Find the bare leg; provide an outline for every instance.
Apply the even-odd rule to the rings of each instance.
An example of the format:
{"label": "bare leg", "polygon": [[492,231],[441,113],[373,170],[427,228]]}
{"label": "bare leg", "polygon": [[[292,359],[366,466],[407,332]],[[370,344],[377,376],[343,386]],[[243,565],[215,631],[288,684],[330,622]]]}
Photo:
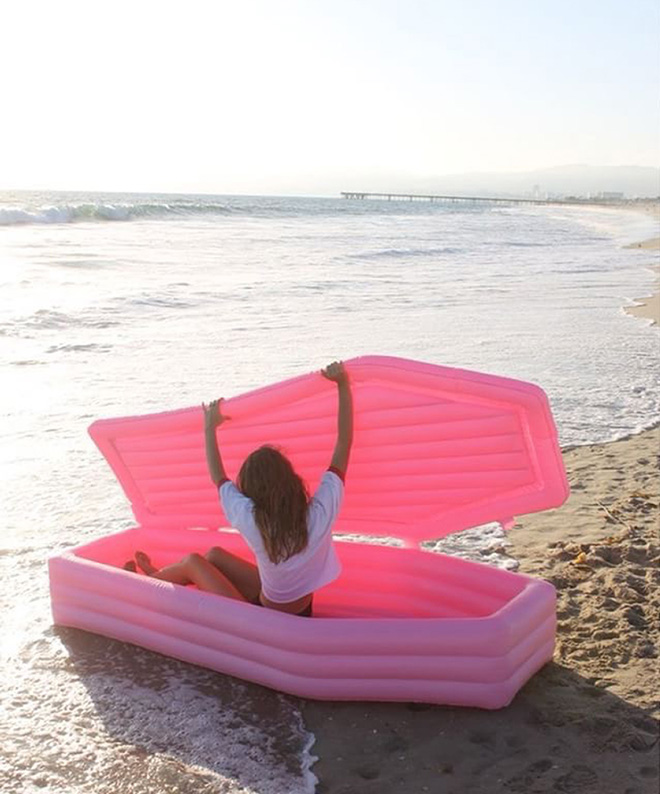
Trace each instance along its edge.
{"label": "bare leg", "polygon": [[261,590],[261,582],[257,566],[219,547],[213,547],[205,554],[205,558],[228,579],[233,583],[246,599],[252,601],[258,598]]}
{"label": "bare leg", "polygon": [[201,590],[218,594],[240,600],[246,600],[242,593],[236,588],[234,584],[204,557],[196,553],[189,554],[179,562],[160,569],[155,568],[145,553],[138,551],[135,556],[139,566],[146,574],[155,578],[181,585],[194,584]]}

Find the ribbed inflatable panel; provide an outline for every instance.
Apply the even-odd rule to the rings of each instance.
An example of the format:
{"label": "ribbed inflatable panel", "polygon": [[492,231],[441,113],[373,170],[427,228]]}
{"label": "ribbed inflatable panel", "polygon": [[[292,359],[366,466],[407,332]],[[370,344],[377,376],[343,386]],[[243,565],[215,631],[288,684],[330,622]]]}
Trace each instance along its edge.
{"label": "ribbed inflatable panel", "polygon": [[[400,700],[495,708],[505,706],[529,677],[552,657],[555,632],[555,592],[551,584],[490,567],[418,549],[337,541],[343,572],[338,580],[314,595],[314,619],[297,617],[123,571],[121,565],[139,549],[147,550],[158,567],[217,544],[248,559],[250,554],[238,533],[217,527],[226,524],[215,489],[209,484],[204,457],[202,410],[197,408],[156,415],[95,422],[90,431],[130,497],[139,525],[135,529],[105,537],[49,561],[54,622],[85,629],[300,696],[323,699]],[[347,362],[354,394],[356,430],[344,505],[336,531],[401,537],[407,544],[476,524],[558,505],[567,497],[568,489],[547,400],[539,388],[511,380],[391,358],[367,357]],[[336,436],[337,388],[314,373],[228,400],[224,409],[232,419],[219,429],[220,445],[230,473],[234,475],[247,453],[264,442],[281,445],[313,489],[329,461]]]}
{"label": "ribbed inflatable panel", "polygon": [[[354,398],[355,434],[342,513],[334,531],[398,537],[411,542],[491,521],[557,506],[565,501],[568,489],[546,394],[534,384],[388,357],[363,357],[347,362]],[[202,408],[193,408],[148,416],[97,421],[89,432],[109,462],[132,503],[137,520],[143,526],[182,528],[194,526],[214,528],[227,525],[205,462]],[[288,455],[313,492],[330,460],[336,437],[337,387],[315,372],[227,400],[223,409],[231,419],[218,430],[219,444],[229,476],[235,476],[246,455],[264,443],[276,444]]]}

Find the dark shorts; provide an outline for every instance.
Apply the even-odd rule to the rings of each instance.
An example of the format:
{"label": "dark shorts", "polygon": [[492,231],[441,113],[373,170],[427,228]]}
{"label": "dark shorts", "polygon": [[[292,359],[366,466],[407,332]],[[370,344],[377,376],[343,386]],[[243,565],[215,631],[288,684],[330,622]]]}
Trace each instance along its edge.
{"label": "dark shorts", "polygon": [[[289,614],[294,614],[295,616],[306,617],[312,617],[312,611],[313,601],[310,601],[309,605],[301,611],[297,613],[286,613]],[[255,597],[257,598],[251,600],[251,603],[258,606],[264,606],[261,602],[259,596]]]}

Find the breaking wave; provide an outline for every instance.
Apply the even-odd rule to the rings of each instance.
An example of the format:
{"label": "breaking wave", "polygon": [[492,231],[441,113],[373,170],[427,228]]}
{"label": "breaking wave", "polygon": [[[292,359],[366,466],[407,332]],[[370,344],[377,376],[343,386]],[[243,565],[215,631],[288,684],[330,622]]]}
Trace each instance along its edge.
{"label": "breaking wave", "polygon": [[75,203],[56,206],[43,206],[35,208],[17,207],[0,207],[0,226],[9,226],[33,224],[59,224],[89,221],[129,221],[142,218],[154,218],[181,217],[204,214],[228,215],[233,211],[227,204],[218,203],[176,202],[169,203],[151,202],[121,203]]}

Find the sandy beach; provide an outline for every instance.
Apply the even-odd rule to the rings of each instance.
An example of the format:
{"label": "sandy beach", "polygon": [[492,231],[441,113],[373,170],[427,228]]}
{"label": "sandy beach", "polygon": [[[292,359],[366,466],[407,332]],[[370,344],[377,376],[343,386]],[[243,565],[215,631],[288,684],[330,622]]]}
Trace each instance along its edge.
{"label": "sandy beach", "polygon": [[525,686],[508,708],[495,712],[411,704],[307,703],[304,710],[306,726],[317,735],[314,751],[321,759],[313,768],[320,781],[317,794],[385,794],[397,792],[445,792],[454,794],[512,792],[571,792],[609,794],[656,794],[658,783],[658,644],[660,629],[660,583],[658,531],[660,427],[622,441],[567,450],[564,455],[573,495],[559,510],[526,517],[511,530],[509,552],[520,561],[520,571],[552,581],[558,591],[558,635],[555,659]]}
{"label": "sandy beach", "polygon": [[[521,518],[509,534],[506,551],[520,562],[520,572],[547,579],[558,589],[556,657],[525,686],[507,709],[491,712],[416,704],[354,703],[305,703],[305,724],[316,736],[318,794],[391,794],[421,792],[452,794],[542,794],[546,792],[592,794],[656,794],[658,787],[660,603],[660,476],[659,471],[660,425],[616,442],[563,450],[572,493],[563,508]],[[656,295],[625,311],[657,322],[660,296]],[[639,243],[640,248],[660,249],[660,239]],[[658,217],[658,203],[646,208]]]}
{"label": "sandy beach", "polygon": [[[65,794],[221,794],[310,794],[318,777],[317,794],[434,792],[648,794],[657,792],[658,476],[656,465],[660,427],[602,446],[606,438],[631,434],[656,420],[659,329],[622,312],[628,298],[651,293],[653,251],[617,251],[611,237],[630,243],[655,231],[625,208],[584,213],[596,223],[575,223],[574,210],[548,218],[536,210],[498,213],[489,209],[376,203],[353,215],[337,200],[238,198],[194,197],[194,214],[179,216],[180,196],[124,195],[138,223],[100,220],[120,200],[114,195],[81,194],[76,203],[53,194],[49,204],[98,213],[95,221],[17,224],[7,228],[4,320],[5,488],[0,605],[4,629],[0,660],[6,687],[0,691],[0,792]],[[519,565],[519,571],[550,580],[557,588],[559,629],[554,660],[528,682],[508,708],[495,712],[407,703],[311,702],[85,631],[52,625],[47,562],[53,555],[133,525],[129,502],[85,430],[97,419],[172,409],[217,395],[238,393],[282,379],[281,358],[298,374],[313,361],[325,364],[327,339],[344,357],[373,353],[374,329],[380,352],[522,377],[538,383],[550,394],[564,444],[594,443],[564,451],[573,494],[562,510],[521,517],[503,541],[499,532],[452,536],[454,553]],[[255,285],[268,282],[273,292],[257,298]],[[462,244],[438,249],[438,240],[456,239]],[[236,366],[236,346],[246,353]]]}

